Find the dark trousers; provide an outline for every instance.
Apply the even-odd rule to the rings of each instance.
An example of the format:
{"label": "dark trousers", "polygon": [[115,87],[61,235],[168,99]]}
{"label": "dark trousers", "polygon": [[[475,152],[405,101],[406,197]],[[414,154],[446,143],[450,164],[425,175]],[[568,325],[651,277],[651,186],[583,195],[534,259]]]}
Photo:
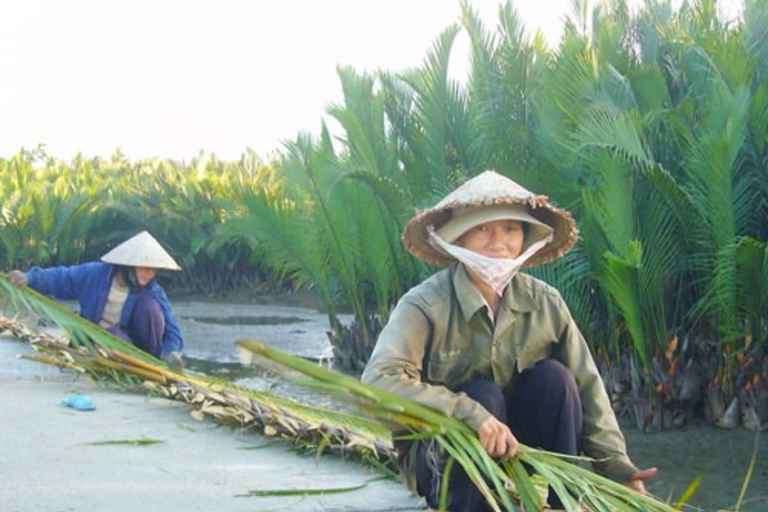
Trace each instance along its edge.
{"label": "dark trousers", "polygon": [[[581,450],[582,424],[582,407],[575,380],[570,370],[556,360],[548,359],[521,373],[516,379],[514,389],[505,393],[489,379],[473,379],[455,391],[464,392],[471,398],[481,404],[498,419],[507,423],[519,442],[530,446],[564,454],[577,455]],[[417,458],[417,489],[419,494],[425,497],[430,508],[437,509],[439,505],[441,478],[448,456],[428,441],[419,443]],[[448,484],[448,511],[453,512],[475,512],[487,510],[487,505],[483,496],[470,480],[459,464],[454,464]],[[562,503],[551,490],[548,500],[552,508],[562,508]]]}
{"label": "dark trousers", "polygon": [[163,335],[165,330],[165,319],[160,304],[153,298],[145,295],[139,298],[136,303],[130,325],[127,332],[117,327],[110,328],[109,331],[125,340],[130,342],[142,350],[154,356],[160,358],[161,352]]}

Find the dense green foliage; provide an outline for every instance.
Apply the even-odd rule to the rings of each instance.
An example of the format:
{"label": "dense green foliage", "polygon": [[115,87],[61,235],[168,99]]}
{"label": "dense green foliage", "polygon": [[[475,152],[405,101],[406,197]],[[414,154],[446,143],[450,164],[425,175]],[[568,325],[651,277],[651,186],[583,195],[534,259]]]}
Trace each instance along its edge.
{"label": "dense green foliage", "polygon": [[130,163],[119,152],[109,160],[98,158],[87,160],[80,156],[70,163],[59,162],[47,155],[43,147],[32,151],[24,151],[7,160],[0,159],[0,268],[6,269],[75,264],[97,259],[116,245],[144,229],[149,230],[168,250],[184,269],[181,276],[174,275],[174,286],[190,290],[205,291],[246,286],[264,276],[249,247],[242,243],[221,241],[214,235],[221,223],[234,214],[232,197],[242,197],[244,190],[269,189],[274,170],[249,151],[237,162],[222,162],[212,157],[202,157],[187,164],[159,159]]}
{"label": "dense green foliage", "polygon": [[[749,389],[760,372],[768,306],[768,201],[768,0],[747,0],[741,21],[725,23],[714,0],[690,2],[675,10],[670,1],[649,0],[635,13],[624,0],[616,0],[591,8],[579,0],[558,48],[549,48],[541,37],[527,38],[511,2],[500,6],[497,27],[491,31],[465,2],[461,22],[443,30],[419,68],[398,72],[361,73],[349,68],[338,69],[345,99],[327,110],[343,129],[336,137],[324,127],[318,138],[300,133],[275,163],[266,165],[250,154],[232,164],[204,158],[187,164],[157,160],[132,164],[120,157],[60,163],[36,151],[0,161],[0,265],[6,268],[78,262],[96,257],[140,228],[150,230],[187,269],[185,281],[205,288],[243,286],[258,276],[288,277],[296,286],[312,287],[324,301],[339,344],[349,336],[336,317],[341,307],[354,312],[361,354],[347,359],[363,360],[399,295],[435,270],[409,256],[400,244],[400,231],[416,209],[430,206],[465,179],[487,169],[496,169],[575,214],[583,239],[566,257],[532,272],[562,291],[590,343],[607,369],[634,366],[633,390],[651,400],[681,400],[678,376],[693,361],[706,370],[702,378],[727,399]],[[471,70],[463,83],[448,74],[452,47],[463,30],[471,40]]]}

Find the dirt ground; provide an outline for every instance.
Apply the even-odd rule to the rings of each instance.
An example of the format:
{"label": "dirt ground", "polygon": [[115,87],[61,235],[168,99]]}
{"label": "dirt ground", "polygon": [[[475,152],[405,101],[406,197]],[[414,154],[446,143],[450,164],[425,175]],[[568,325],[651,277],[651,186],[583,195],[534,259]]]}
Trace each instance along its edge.
{"label": "dirt ground", "polygon": [[[313,359],[322,359],[331,353],[326,332],[329,328],[327,316],[319,310],[321,306],[311,295],[276,297],[260,297],[237,294],[217,297],[185,296],[172,297],[173,307],[187,343],[186,353],[191,367],[230,375],[234,379],[241,379],[254,387],[265,387],[278,392],[282,391],[298,399],[313,399],[310,392],[272,376],[239,375],[238,355],[234,343],[241,338],[254,338],[287,351]],[[720,510],[733,510],[740,497],[754,455],[755,461],[740,510],[758,512],[768,510],[768,444],[754,432],[739,428],[732,430],[720,430],[700,420],[692,422],[681,428],[648,435],[631,426],[625,429],[630,456],[640,468],[659,466],[660,474],[647,485],[653,494],[667,501],[675,502],[693,482],[700,478],[700,485],[683,510],[713,512]]]}

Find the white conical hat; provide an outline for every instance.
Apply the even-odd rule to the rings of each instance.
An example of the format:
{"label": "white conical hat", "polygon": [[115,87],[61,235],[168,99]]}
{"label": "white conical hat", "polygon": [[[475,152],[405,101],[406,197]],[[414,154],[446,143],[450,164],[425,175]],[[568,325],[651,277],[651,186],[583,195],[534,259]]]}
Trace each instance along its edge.
{"label": "white conical hat", "polygon": [[[570,212],[551,205],[547,197],[534,194],[508,178],[494,171],[486,171],[467,181],[431,208],[422,211],[406,224],[402,236],[402,240],[407,250],[418,258],[440,267],[448,266],[456,262],[455,258],[436,249],[429,241],[428,231],[430,226],[437,231],[457,215],[469,219],[473,217],[466,210],[480,209],[479,213],[486,216],[488,221],[493,219],[495,209],[487,207],[502,205],[523,205],[534,221],[520,217],[515,217],[526,222],[546,225],[552,229],[553,240],[540,249],[526,262],[525,266],[536,266],[555,260],[569,251],[578,239],[578,231]],[[474,219],[473,223],[455,223],[459,228],[465,229],[470,225],[477,225],[478,221]],[[461,234],[452,233],[452,238]],[[449,226],[447,230],[451,231],[454,226]]]}
{"label": "white conical hat", "polygon": [[101,260],[108,263],[125,266],[177,270],[181,270],[180,266],[173,259],[162,247],[147,231],[143,231],[126,241],[116,247],[103,256]]}

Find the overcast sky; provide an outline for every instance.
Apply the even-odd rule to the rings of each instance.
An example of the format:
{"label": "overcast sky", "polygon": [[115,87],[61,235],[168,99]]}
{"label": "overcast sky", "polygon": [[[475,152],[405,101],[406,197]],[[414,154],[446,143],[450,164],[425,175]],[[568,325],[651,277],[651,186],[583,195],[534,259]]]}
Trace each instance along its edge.
{"label": "overcast sky", "polygon": [[[80,150],[87,156],[110,156],[119,146],[131,160],[153,156],[186,160],[203,150],[225,159],[237,159],[248,146],[264,156],[301,131],[318,134],[325,107],[341,97],[336,65],[350,65],[359,70],[400,70],[419,65],[440,31],[459,18],[459,0],[3,0],[0,4],[0,157],[10,157],[22,148],[31,149],[43,142],[54,157],[69,159]],[[528,29],[541,28],[552,42],[558,39],[571,0],[516,0],[516,4]],[[495,26],[500,0],[470,0],[489,25]],[[459,38],[455,52],[465,55],[466,42]]]}

